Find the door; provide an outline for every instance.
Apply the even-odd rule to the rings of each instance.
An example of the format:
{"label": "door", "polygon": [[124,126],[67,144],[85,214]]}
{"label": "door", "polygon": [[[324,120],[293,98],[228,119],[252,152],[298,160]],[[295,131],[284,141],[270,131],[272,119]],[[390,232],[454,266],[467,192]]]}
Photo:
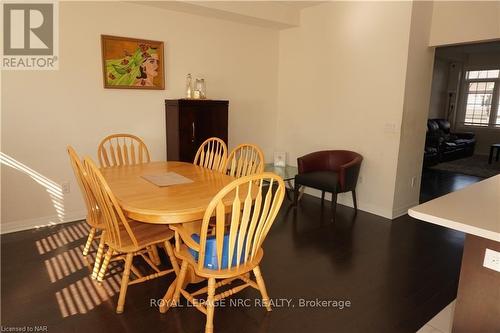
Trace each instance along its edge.
{"label": "door", "polygon": [[179,160],[185,162],[193,162],[196,152],[199,146],[199,141],[197,138],[200,125],[197,117],[198,109],[192,105],[182,105],[179,109]]}

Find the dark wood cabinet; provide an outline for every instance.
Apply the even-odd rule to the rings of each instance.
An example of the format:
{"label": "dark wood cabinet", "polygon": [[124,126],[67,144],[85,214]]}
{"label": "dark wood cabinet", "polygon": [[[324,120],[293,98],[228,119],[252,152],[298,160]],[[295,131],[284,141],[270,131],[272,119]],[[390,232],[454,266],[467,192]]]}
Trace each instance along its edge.
{"label": "dark wood cabinet", "polygon": [[228,108],[229,102],[224,100],[205,100],[178,99],[176,100],[165,100],[166,115],[167,161],[177,161],[192,162],[199,146],[209,137],[219,137],[228,145]]}

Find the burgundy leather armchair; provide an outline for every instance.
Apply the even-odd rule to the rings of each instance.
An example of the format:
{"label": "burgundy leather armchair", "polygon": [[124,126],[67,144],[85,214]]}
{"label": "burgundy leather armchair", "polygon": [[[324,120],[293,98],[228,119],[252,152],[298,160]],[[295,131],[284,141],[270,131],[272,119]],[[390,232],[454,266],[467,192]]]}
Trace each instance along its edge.
{"label": "burgundy leather armchair", "polygon": [[301,186],[316,188],[322,191],[322,204],[326,192],[332,193],[332,208],[335,215],[337,200],[337,193],[352,192],[353,202],[355,210],[357,211],[357,203],[355,190],[361,164],[363,157],[359,154],[355,152],[344,150],[329,150],[314,152],[298,158],[298,175],[295,176],[294,195],[294,204],[296,205],[298,200],[299,190]]}

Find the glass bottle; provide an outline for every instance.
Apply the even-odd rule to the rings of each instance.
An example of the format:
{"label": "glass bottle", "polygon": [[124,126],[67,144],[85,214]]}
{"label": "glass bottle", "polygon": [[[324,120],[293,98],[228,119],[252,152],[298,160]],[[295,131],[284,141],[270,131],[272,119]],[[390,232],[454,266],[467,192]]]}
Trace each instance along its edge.
{"label": "glass bottle", "polygon": [[206,91],[205,80],[201,78],[197,78],[195,82],[195,87],[194,89],[196,93],[196,98],[205,99],[206,97]]}
{"label": "glass bottle", "polygon": [[200,98],[205,99],[206,97],[206,89],[205,80],[202,78],[200,81],[201,84],[199,85],[201,86],[200,89]]}
{"label": "glass bottle", "polygon": [[186,98],[190,99],[191,98],[192,98],[193,93],[192,82],[192,78],[191,74],[187,74],[186,81]]}

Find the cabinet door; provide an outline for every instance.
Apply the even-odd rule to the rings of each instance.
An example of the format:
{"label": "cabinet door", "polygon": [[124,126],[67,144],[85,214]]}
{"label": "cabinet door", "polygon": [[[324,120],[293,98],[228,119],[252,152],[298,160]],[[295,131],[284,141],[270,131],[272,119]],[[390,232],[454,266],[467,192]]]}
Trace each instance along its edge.
{"label": "cabinet door", "polygon": [[208,138],[213,137],[217,137],[223,140],[227,145],[227,130],[228,126],[227,111],[227,104],[218,102],[215,102],[211,104],[206,106],[205,110],[201,110],[198,114],[199,127],[198,136],[197,138],[200,140],[200,144]]}
{"label": "cabinet door", "polygon": [[179,111],[179,144],[180,148],[179,159],[180,161],[189,162],[193,162],[195,155],[199,145],[197,137],[198,135],[199,122],[197,116],[198,112],[197,108],[193,107],[190,105],[186,105],[181,107]]}

